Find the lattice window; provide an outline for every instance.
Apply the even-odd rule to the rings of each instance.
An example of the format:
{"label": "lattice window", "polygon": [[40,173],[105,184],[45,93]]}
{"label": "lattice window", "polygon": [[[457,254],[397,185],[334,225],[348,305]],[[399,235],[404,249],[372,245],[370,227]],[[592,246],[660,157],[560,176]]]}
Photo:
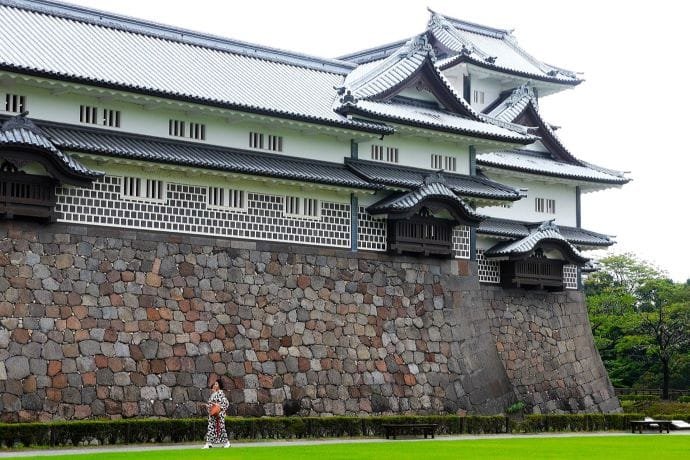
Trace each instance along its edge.
{"label": "lattice window", "polygon": [[266,135],[262,133],[256,132],[249,132],[249,146],[250,148],[274,151],[277,152],[283,152],[283,137],[276,135]]}
{"label": "lattice window", "polygon": [[120,177],[106,176],[95,181],[91,188],[84,188],[68,186],[58,187],[56,191],[58,220],[64,222],[85,223],[125,228],[144,229],[247,239],[285,242],[344,248],[350,247],[351,216],[349,204],[320,201],[321,211],[320,220],[288,217],[283,215],[284,197],[246,191],[247,211],[213,208],[208,205],[208,187],[167,183],[168,202],[128,200],[122,198],[122,181]]}
{"label": "lattice window", "polygon": [[385,161],[391,163],[399,163],[399,149],[395,147],[386,147],[382,145],[371,145],[371,159],[378,161]]}
{"label": "lattice window", "polygon": [[377,219],[368,214],[364,207],[359,207],[358,218],[358,248],[379,251],[387,251],[387,221],[384,219]]}
{"label": "lattice window", "polygon": [[269,135],[268,138],[268,145],[267,149],[272,151],[281,152],[283,151],[283,136]]}
{"label": "lattice window", "polygon": [[94,106],[86,105],[80,105],[79,122],[87,124],[92,124],[96,125],[100,123],[101,125],[109,127],[119,128],[121,121],[121,113],[119,110],[107,109],[102,109],[102,117],[98,119],[99,108]]}
{"label": "lattice window", "polygon": [[540,213],[555,214],[556,212],[556,204],[554,199],[540,198],[535,198],[535,211]]}
{"label": "lattice window", "polygon": [[398,163],[398,148],[391,147],[387,147],[386,150],[386,161],[390,163]]}
{"label": "lattice window", "polygon": [[7,93],[5,99],[5,111],[13,113],[20,113],[27,110],[26,99],[24,95],[11,94]]}
{"label": "lattice window", "polygon": [[254,132],[250,132],[249,135],[249,147],[251,148],[260,149],[264,149],[264,136],[262,133]]}
{"label": "lattice window", "polygon": [[469,259],[471,255],[471,234],[470,227],[460,225],[462,226],[456,226],[453,230],[453,235],[452,237],[454,258]]}
{"label": "lattice window", "polygon": [[104,109],[103,112],[103,118],[102,123],[104,126],[120,128],[120,110]]}
{"label": "lattice window", "polygon": [[185,121],[170,119],[169,122],[169,135],[177,137],[185,137],[186,129],[186,125]]}
{"label": "lattice window", "polygon": [[122,194],[123,198],[132,199],[137,199],[153,201],[165,201],[165,184],[163,181],[154,179],[144,179],[136,177],[131,177],[127,176],[122,178]]}
{"label": "lattice window", "polygon": [[473,103],[478,104],[484,104],[485,97],[485,93],[483,91],[475,90],[473,92]]}
{"label": "lattice window", "polygon": [[240,210],[246,211],[246,196],[245,191],[222,187],[209,187],[208,190],[207,204],[211,207]]}
{"label": "lattice window", "polygon": [[193,122],[189,122],[189,138],[197,140],[205,140],[206,134],[206,129],[205,124]]}
{"label": "lattice window", "polygon": [[563,279],[566,289],[578,289],[578,270],[576,265],[563,265]]}
{"label": "lattice window", "polygon": [[384,157],[384,147],[380,145],[372,145],[371,148],[371,159],[374,160],[379,161],[383,161]]}
{"label": "lattice window", "polygon": [[319,200],[315,199],[291,196],[285,196],[285,214],[290,216],[314,218],[319,218]]}
{"label": "lattice window", "polygon": [[96,107],[85,105],[80,105],[80,122],[88,124],[98,124],[98,119],[97,114],[99,109]]}
{"label": "lattice window", "polygon": [[452,156],[446,156],[438,154],[431,154],[431,167],[434,169],[443,169],[447,171],[457,171],[457,159]]}
{"label": "lattice window", "polygon": [[486,283],[500,283],[500,261],[489,260],[484,257],[484,250],[477,249],[476,254],[479,281]]}

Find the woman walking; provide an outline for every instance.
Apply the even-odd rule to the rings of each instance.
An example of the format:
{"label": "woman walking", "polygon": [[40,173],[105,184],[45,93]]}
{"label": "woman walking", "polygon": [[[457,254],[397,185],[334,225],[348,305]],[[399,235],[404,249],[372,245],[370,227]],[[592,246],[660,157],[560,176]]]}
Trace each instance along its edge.
{"label": "woman walking", "polygon": [[223,391],[221,381],[217,380],[211,386],[212,392],[208,402],[208,426],[206,438],[206,444],[202,447],[205,449],[219,445],[226,448],[231,446],[228,439],[225,423],[225,416],[229,403]]}

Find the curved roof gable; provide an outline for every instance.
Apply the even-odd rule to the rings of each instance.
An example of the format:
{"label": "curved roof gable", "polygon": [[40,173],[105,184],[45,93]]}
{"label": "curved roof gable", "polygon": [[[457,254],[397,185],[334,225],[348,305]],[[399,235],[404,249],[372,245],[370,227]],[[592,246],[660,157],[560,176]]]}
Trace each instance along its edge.
{"label": "curved roof gable", "polygon": [[445,209],[455,218],[457,222],[476,226],[483,218],[465,203],[465,202],[446,186],[444,177],[440,174],[426,176],[424,184],[414,191],[403,193],[396,193],[368,207],[367,211],[373,215],[387,214],[389,218],[407,218],[419,212],[422,207],[428,207],[434,210]]}
{"label": "curved roof gable", "polygon": [[43,131],[39,128],[27,117],[28,112],[24,112],[4,122],[0,128],[0,159],[4,159],[14,164],[34,161],[42,164],[51,175],[62,182],[81,185],[91,183],[94,179],[103,175],[103,173],[90,170],[74,159],[60,151]]}
{"label": "curved roof gable", "polygon": [[430,92],[445,109],[476,121],[481,120],[481,116],[458,94],[436,66],[436,57],[426,35],[422,34],[409,40],[396,51],[383,60],[362,65],[348,75],[339,90],[344,108],[349,104],[356,104],[357,100],[386,101],[408,88],[413,87]]}
{"label": "curved roof gable", "polygon": [[547,221],[536,227],[531,228],[528,235],[520,239],[513,241],[500,243],[485,251],[484,254],[486,258],[508,258],[512,260],[520,260],[531,256],[536,249],[545,248],[556,248],[568,262],[573,264],[582,265],[588,261],[589,259],[581,255],[579,251],[561,234],[558,228],[553,221]]}
{"label": "curved roof gable", "polygon": [[574,72],[559,68],[539,61],[517,45],[515,38],[509,31],[487,27],[447,17],[430,10],[431,16],[427,30],[433,39],[433,44],[448,55],[441,66],[444,70],[462,62],[466,62],[499,72],[554,83],[573,86],[578,84],[582,81]]}

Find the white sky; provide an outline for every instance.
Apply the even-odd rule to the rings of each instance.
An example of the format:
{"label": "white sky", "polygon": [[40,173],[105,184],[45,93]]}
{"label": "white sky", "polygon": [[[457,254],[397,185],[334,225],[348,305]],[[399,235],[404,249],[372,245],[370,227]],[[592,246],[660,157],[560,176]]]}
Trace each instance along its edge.
{"label": "white sky", "polygon": [[601,0],[471,0],[349,0],[336,2],[324,0],[194,0],[70,0],[76,4],[249,42],[324,57],[334,57],[412,36],[424,30],[428,19],[427,6],[445,15],[498,28],[513,29],[520,45],[538,59],[554,65],[583,73],[586,81],[574,89],[541,99],[541,111],[550,123],[560,126],[559,137],[576,157],[606,167],[628,172],[633,181],[619,190],[612,189],[583,196],[583,228],[616,236],[613,252],[631,252],[663,269],[678,282],[690,278],[690,246],[685,225],[690,196],[684,187],[690,180],[685,169],[690,165],[687,145],[679,145],[689,122],[690,91],[687,87],[687,18],[683,2],[672,0],[645,1]]}

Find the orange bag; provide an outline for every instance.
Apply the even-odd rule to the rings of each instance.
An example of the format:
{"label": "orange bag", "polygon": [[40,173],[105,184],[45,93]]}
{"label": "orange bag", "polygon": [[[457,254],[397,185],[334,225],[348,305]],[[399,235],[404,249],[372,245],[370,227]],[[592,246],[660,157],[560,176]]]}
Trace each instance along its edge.
{"label": "orange bag", "polygon": [[218,416],[220,412],[221,408],[219,404],[217,404],[213,403],[212,405],[211,403],[209,410],[209,414],[212,416]]}

